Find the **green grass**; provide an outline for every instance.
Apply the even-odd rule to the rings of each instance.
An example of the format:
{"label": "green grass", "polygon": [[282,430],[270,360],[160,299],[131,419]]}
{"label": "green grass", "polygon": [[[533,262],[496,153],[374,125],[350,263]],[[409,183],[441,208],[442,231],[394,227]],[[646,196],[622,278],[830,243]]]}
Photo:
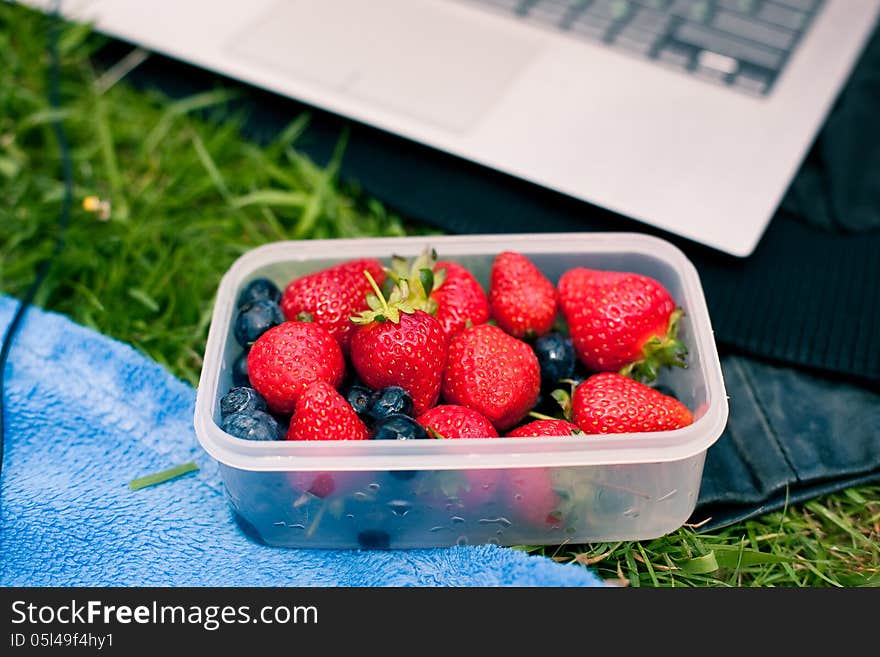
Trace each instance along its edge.
{"label": "green grass", "polygon": [[[283,135],[265,147],[241,138],[238,121],[212,113],[233,95],[225,88],[175,102],[158,94],[136,91],[123,81],[104,91],[89,56],[102,41],[81,27],[68,26],[61,39],[64,109],[55,114],[45,101],[46,19],[28,10],[0,2],[0,292],[20,296],[32,280],[37,263],[51,252],[62,193],[58,150],[49,125],[56,116],[62,117],[74,157],[75,201],[66,247],[35,302],[40,306],[67,314],[73,320],[131,344],[191,385],[197,383],[216,285],[234,259],[254,246],[274,240],[394,235],[434,232],[387,211],[380,202],[337,180],[336,169],[344,152],[344,134],[331,165],[321,168],[296,150],[297,138],[307,126],[308,116],[295,117]],[[842,492],[713,532],[685,527],[654,541],[524,548],[633,586],[851,586],[880,585],[880,485]],[[82,210],[82,200],[92,194],[111,203],[109,219]]]}

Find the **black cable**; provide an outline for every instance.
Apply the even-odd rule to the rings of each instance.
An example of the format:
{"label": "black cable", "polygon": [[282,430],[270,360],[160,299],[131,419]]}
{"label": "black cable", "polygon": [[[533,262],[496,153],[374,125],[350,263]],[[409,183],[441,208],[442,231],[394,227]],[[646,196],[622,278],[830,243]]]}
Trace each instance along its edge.
{"label": "black cable", "polygon": [[[34,280],[22,298],[14,315],[5,332],[0,350],[0,477],[2,477],[3,458],[5,449],[4,374],[7,361],[17,331],[29,307],[44,281],[53,263],[64,248],[64,234],[69,223],[73,192],[73,180],[72,163],[64,130],[60,118],[55,118],[51,124],[58,144],[60,155],[64,190],[53,250],[49,257],[39,263]],[[49,61],[47,87],[48,102],[51,108],[60,110],[60,92],[59,88],[60,66],[57,44],[62,22],[59,16],[60,0],[56,0],[51,11],[48,38]]]}

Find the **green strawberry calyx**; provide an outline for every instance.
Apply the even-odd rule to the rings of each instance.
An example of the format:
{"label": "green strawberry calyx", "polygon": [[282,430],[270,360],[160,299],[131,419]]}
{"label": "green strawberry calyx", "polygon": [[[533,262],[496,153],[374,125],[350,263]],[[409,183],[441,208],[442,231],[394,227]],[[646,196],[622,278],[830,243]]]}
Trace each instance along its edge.
{"label": "green strawberry calyx", "polygon": [[682,308],[676,308],[670,315],[666,335],[653,337],[646,342],[642,350],[642,358],[626,365],[617,372],[622,375],[644,383],[649,383],[655,381],[659,370],[665,366],[685,368],[686,364],[687,347],[678,338],[680,321],[684,314]]}
{"label": "green strawberry calyx", "polygon": [[398,255],[392,256],[391,267],[386,269],[386,273],[393,282],[398,283],[402,280],[408,280],[410,288],[412,300],[421,305],[421,309],[433,315],[437,312],[438,304],[431,296],[432,292],[438,289],[446,282],[446,267],[434,272],[437,262],[437,251],[427,246],[422,253],[410,263],[406,258]]}
{"label": "green strawberry calyx", "polygon": [[572,423],[572,400],[578,381],[571,379],[561,379],[558,383],[564,383],[569,385],[569,391],[562,388],[553,389],[549,394],[551,398],[558,404],[559,410],[553,415],[547,415],[532,410],[528,415],[536,419],[555,420],[563,419]]}
{"label": "green strawberry calyx", "polygon": [[[364,273],[374,292],[366,295],[366,302],[369,309],[350,317],[351,322],[361,325],[389,321],[396,324],[400,322],[401,314],[412,314],[419,310],[427,312],[425,302],[418,293],[414,291],[408,279],[401,277],[397,279],[387,299],[384,295],[370,272],[365,270]],[[420,281],[419,286],[423,286]]]}

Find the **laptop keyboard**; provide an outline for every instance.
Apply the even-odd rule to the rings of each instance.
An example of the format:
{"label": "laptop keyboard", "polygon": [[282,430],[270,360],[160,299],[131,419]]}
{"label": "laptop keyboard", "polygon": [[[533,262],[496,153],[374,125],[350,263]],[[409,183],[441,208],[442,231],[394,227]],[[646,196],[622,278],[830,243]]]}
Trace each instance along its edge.
{"label": "laptop keyboard", "polygon": [[484,6],[518,19],[592,42],[604,43],[609,46],[747,93],[762,95],[768,94],[820,10],[823,0],[463,0],[467,3]]}

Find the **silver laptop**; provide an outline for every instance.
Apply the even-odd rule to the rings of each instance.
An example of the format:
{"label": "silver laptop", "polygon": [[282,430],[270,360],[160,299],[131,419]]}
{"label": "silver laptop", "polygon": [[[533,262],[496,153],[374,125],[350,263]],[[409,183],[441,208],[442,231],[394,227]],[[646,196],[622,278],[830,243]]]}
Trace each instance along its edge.
{"label": "silver laptop", "polygon": [[92,21],[102,32],[404,136],[738,256],[752,253],[878,19],[879,0],[151,0],[67,0],[61,7],[69,16]]}

